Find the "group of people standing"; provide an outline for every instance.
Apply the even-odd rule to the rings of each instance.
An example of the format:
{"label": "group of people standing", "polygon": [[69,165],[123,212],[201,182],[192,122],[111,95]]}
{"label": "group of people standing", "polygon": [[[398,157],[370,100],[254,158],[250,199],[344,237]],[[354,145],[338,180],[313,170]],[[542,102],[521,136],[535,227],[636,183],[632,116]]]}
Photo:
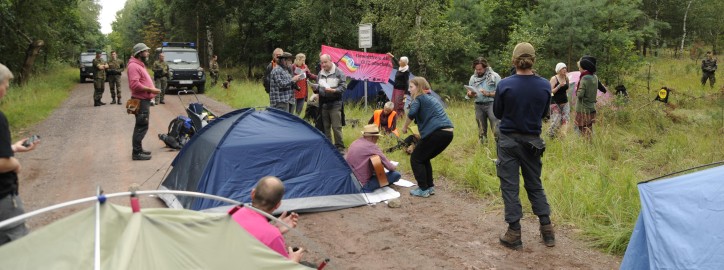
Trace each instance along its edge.
{"label": "group of people standing", "polygon": [[120,81],[122,72],[124,68],[124,64],[122,60],[118,59],[116,51],[111,51],[111,59],[106,62],[102,57],[102,51],[96,49],[96,54],[95,58],[92,62],[92,67],[95,69],[93,74],[94,78],[94,94],[93,98],[94,102],[94,106],[98,107],[107,104],[101,101],[103,93],[105,92],[105,82],[108,81],[110,89],[112,100],[110,104],[122,104],[121,97],[121,85]]}

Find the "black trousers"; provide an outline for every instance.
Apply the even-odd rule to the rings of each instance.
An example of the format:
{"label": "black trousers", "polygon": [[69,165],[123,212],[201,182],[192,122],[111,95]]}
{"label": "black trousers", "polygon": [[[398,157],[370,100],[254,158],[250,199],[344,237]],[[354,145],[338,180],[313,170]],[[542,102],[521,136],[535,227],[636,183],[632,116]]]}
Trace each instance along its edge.
{"label": "black trousers", "polygon": [[139,111],[135,117],[135,124],[132,139],[133,155],[139,155],[142,151],[142,141],[146,134],[148,130],[150,114],[150,100],[141,100],[140,105]]}
{"label": "black trousers", "polygon": [[512,134],[508,134],[500,133],[497,147],[498,159],[496,163],[497,173],[500,180],[500,186],[505,208],[505,221],[508,223],[516,222],[522,218],[522,209],[519,197],[519,172],[521,172],[524,180],[524,187],[526,191],[534,213],[539,216],[544,215],[550,215],[550,208],[541,181],[542,163],[541,159],[545,146],[544,141],[538,136],[534,135]]}
{"label": "black trousers", "polygon": [[434,186],[433,179],[433,172],[431,162],[431,160],[445,150],[451,142],[453,138],[453,131],[445,131],[440,129],[435,131],[428,136],[420,140],[411,155],[410,160],[413,173],[419,187],[424,190]]}

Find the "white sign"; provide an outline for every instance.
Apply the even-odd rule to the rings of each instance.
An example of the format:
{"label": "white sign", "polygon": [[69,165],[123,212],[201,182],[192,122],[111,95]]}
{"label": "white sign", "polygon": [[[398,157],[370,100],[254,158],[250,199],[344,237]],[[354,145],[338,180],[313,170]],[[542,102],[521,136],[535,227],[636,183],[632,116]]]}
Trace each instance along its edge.
{"label": "white sign", "polygon": [[371,48],[372,46],[372,24],[360,24],[359,27],[359,48]]}

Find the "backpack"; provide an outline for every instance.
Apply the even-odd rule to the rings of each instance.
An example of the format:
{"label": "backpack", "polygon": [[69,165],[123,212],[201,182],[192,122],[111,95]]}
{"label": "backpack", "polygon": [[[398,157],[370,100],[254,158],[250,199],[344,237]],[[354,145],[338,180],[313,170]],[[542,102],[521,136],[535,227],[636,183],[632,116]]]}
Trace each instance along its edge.
{"label": "backpack", "polygon": [[167,147],[175,149],[180,149],[188,142],[190,138],[194,135],[195,131],[192,124],[191,119],[185,116],[178,116],[178,117],[170,121],[167,134],[159,134],[159,139],[165,143]]}

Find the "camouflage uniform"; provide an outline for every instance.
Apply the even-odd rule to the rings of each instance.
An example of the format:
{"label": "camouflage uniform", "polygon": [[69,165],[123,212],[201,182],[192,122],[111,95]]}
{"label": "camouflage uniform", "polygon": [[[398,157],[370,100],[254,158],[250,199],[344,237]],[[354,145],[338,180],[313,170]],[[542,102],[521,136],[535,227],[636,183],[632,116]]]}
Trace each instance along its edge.
{"label": "camouflage uniform", "polygon": [[107,63],[101,58],[96,58],[91,62],[95,70],[94,75],[94,90],[95,88],[94,97],[94,106],[106,105],[100,101],[104,91],[104,87],[106,76],[105,69],[99,68]]}
{"label": "camouflage uniform", "polygon": [[153,65],[152,69],[154,72],[154,79],[155,87],[161,90],[160,94],[155,97],[156,104],[165,103],[164,100],[165,93],[167,86],[167,82],[169,74],[169,69],[168,64],[164,61],[156,60]]}
{"label": "camouflage uniform", "polygon": [[717,69],[717,60],[711,57],[707,57],[707,59],[702,60],[702,69],[703,75],[701,80],[702,86],[704,86],[706,82],[707,78],[709,80],[711,88],[712,86],[712,89],[714,85],[716,80],[715,77],[715,72]]}
{"label": "camouflage uniform", "polygon": [[217,61],[213,60],[212,60],[209,65],[211,80],[212,78],[211,84],[212,86],[216,85],[218,80],[219,74],[219,66]]}
{"label": "camouflage uniform", "polygon": [[114,60],[110,60],[108,63],[109,67],[106,71],[108,78],[109,86],[111,94],[112,100],[111,104],[122,104],[121,99],[121,73],[123,70],[123,61],[119,59]]}

